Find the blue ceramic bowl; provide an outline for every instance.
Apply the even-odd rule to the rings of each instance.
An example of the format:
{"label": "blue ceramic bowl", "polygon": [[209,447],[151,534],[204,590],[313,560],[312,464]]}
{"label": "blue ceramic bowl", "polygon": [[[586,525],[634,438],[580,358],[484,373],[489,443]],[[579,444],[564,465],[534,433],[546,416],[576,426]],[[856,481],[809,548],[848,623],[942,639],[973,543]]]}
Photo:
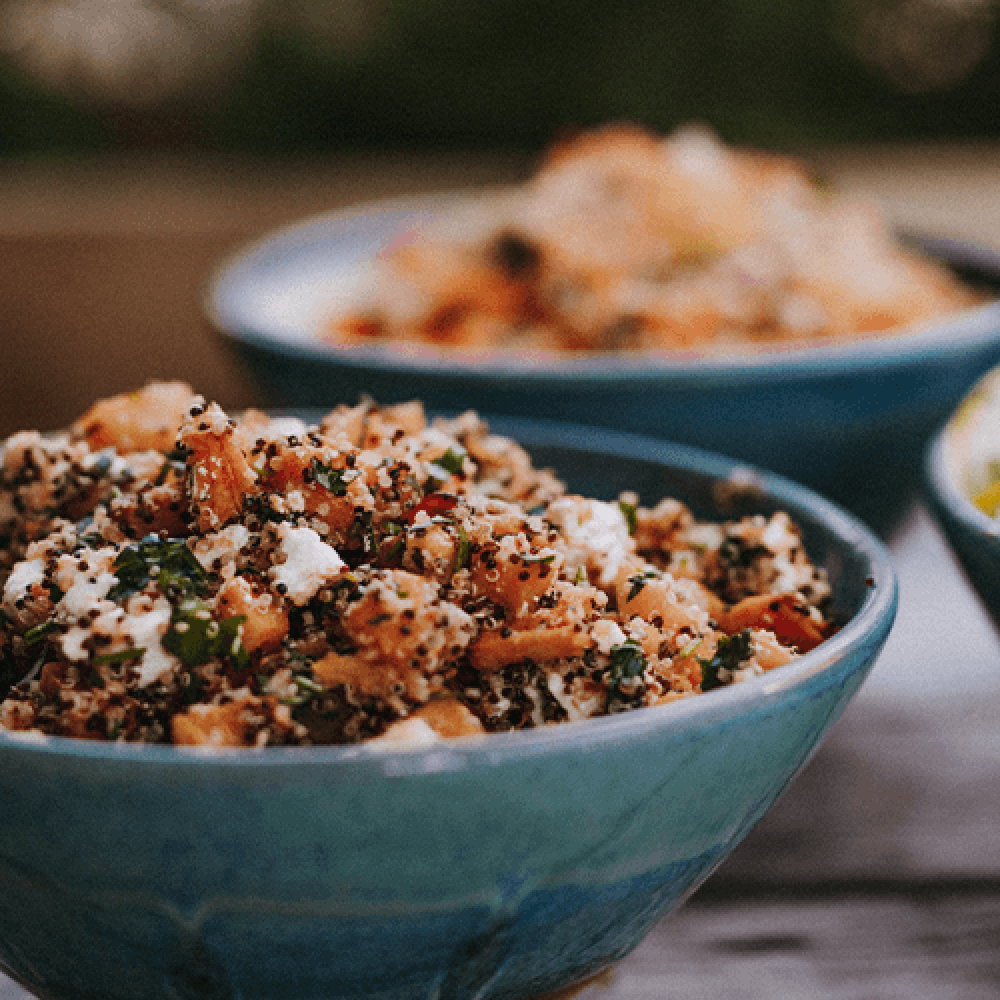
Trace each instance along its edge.
{"label": "blue ceramic bowl", "polygon": [[0,969],[42,997],[81,1000],[236,1000],[413,1000],[533,997],[578,981],[626,956],[658,919],[694,890],[758,821],[808,759],[866,676],[893,625],[897,583],[885,550],[860,523],[809,491],[774,477],[752,474],[748,488],[730,489],[737,466],[727,460],[649,439],[537,423],[494,420],[495,430],[515,435],[577,490],[607,499],[634,487],[648,503],[668,493],[686,499],[700,515],[725,516],[784,508],[804,527],[806,547],[830,572],[841,631],[795,664],[740,685],[658,708],[545,729],[408,749],[373,746],[199,753],[176,748],[0,737]]}
{"label": "blue ceramic bowl", "polygon": [[[1000,519],[991,518],[972,503],[970,491],[975,467],[980,466],[983,443],[992,439],[994,459],[1000,460],[1000,420],[995,416],[1000,404],[1000,369],[995,369],[980,380],[944,426],[937,432],[928,448],[924,465],[925,492],[931,509],[970,581],[996,625],[1000,630]],[[987,423],[986,416],[992,411],[995,417]]]}
{"label": "blue ceramic bowl", "polygon": [[[668,358],[603,356],[560,360],[499,353],[461,356],[417,347],[344,347],[321,342],[319,332],[350,298],[373,255],[400,233],[451,202],[455,195],[389,202],[311,219],[257,242],[223,262],[207,283],[205,313],[249,367],[265,403],[277,407],[312,405],[323,407],[367,393],[383,403],[421,397],[434,410],[465,409],[584,423],[679,441],[740,458],[802,482],[844,504],[885,533],[916,492],[925,443],[979,374],[1000,360],[1000,303],[980,307],[902,337],[889,335],[851,343],[729,356],[681,354]],[[915,241],[968,278],[1000,290],[1000,254],[960,242],[924,239]]]}

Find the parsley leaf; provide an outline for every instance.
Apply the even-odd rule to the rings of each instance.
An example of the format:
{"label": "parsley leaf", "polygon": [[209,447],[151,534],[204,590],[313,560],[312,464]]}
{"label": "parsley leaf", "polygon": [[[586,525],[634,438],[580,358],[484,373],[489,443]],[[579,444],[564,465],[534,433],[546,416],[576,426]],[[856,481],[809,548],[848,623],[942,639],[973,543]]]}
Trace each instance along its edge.
{"label": "parsley leaf", "polygon": [[27,630],[24,634],[24,641],[26,645],[32,645],[40,641],[47,635],[54,631],[58,626],[57,622],[53,619],[49,620]]}
{"label": "parsley leaf", "polygon": [[648,581],[654,579],[658,578],[659,574],[653,570],[648,570],[630,577],[626,580],[632,585],[626,599],[626,604],[635,599],[645,586]]}
{"label": "parsley leaf", "polygon": [[294,677],[293,680],[299,691],[298,695],[288,697],[284,697],[279,699],[282,703],[298,707],[310,702],[317,694],[322,694],[325,690],[323,686],[310,678],[305,676],[300,675]]}
{"label": "parsley leaf", "polygon": [[702,669],[702,690],[706,691],[722,686],[725,682],[719,680],[718,675],[721,668],[731,672],[739,669],[739,664],[753,655],[754,650],[751,630],[746,628],[730,637],[724,637],[719,640],[716,654],[711,660],[699,659]]}
{"label": "parsley leaf", "polygon": [[622,683],[642,677],[647,665],[646,657],[639,643],[632,639],[628,639],[622,644],[611,647],[611,662],[606,681],[610,697],[622,697],[621,688]]}
{"label": "parsley leaf", "polygon": [[541,565],[550,565],[555,559],[555,552],[547,555],[530,555],[521,557],[521,562],[524,566]]}
{"label": "parsley leaf", "polygon": [[622,501],[618,501],[618,506],[624,517],[627,525],[629,535],[634,537],[637,527],[637,505]]}
{"label": "parsley leaf", "polygon": [[186,464],[183,456],[179,461],[168,455],[161,466],[156,478],[154,482],[154,486],[162,486],[166,481],[168,477],[171,473],[178,477],[183,476],[186,470]]}
{"label": "parsley leaf", "polygon": [[427,490],[431,493],[438,488],[452,476],[461,476],[464,468],[464,461],[467,453],[463,450],[457,450],[450,447],[433,462],[429,462],[427,467],[430,473]]}
{"label": "parsley leaf", "polygon": [[314,458],[312,462],[312,470],[315,482],[336,496],[341,497],[346,495],[348,485],[359,475],[358,471],[335,470],[332,466],[322,464],[319,460]]}
{"label": "parsley leaf", "polygon": [[183,539],[161,539],[156,535],[149,535],[136,544],[128,544],[118,555],[114,563],[114,574],[119,580],[108,592],[108,599],[118,602],[142,590],[150,580],[154,581],[162,592],[168,596],[185,596],[201,593],[206,582],[206,573]]}
{"label": "parsley leaf", "polygon": [[456,549],[454,572],[457,572],[468,564],[470,552],[470,545],[466,531],[461,523],[457,523],[458,542]]}
{"label": "parsley leaf", "polygon": [[251,517],[255,517],[262,525],[269,523],[280,523],[286,520],[285,515],[276,510],[270,503],[267,495],[248,496],[244,497],[244,508]]}
{"label": "parsley leaf", "polygon": [[104,544],[102,537],[96,530],[94,518],[91,515],[83,519],[76,524],[76,528],[77,538],[80,545],[92,549],[96,549],[100,547]]}
{"label": "parsley leaf", "polygon": [[93,660],[93,665],[111,664],[123,662],[140,657],[145,653],[145,648],[135,647],[131,647],[119,651],[96,656]]}
{"label": "parsley leaf", "polygon": [[246,621],[245,616],[236,616],[220,621],[213,618],[205,602],[194,598],[187,598],[179,603],[172,613],[170,628],[162,640],[162,645],[189,666],[197,666],[214,657],[221,657],[230,659],[235,669],[241,671],[249,665],[250,658],[240,639],[239,627]]}

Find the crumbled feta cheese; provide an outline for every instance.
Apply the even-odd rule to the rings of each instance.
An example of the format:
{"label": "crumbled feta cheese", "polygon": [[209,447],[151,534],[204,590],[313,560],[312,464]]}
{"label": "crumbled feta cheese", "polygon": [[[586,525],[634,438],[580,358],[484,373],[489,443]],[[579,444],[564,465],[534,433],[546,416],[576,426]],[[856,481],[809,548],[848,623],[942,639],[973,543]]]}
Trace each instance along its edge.
{"label": "crumbled feta cheese", "polygon": [[336,579],[346,565],[334,548],[323,541],[317,532],[307,527],[297,527],[283,522],[277,528],[279,551],[286,558],[283,563],[273,566],[269,572],[273,588],[300,606],[308,602],[320,588]]}
{"label": "crumbled feta cheese", "polygon": [[180,661],[162,647],[162,637],[167,633],[173,609],[165,597],[159,597],[154,601],[145,598],[130,601],[127,611],[106,601],[102,602],[106,610],[86,625],[72,625],[60,639],[64,654],[68,659],[78,662],[86,660],[89,655],[84,643],[96,636],[101,636],[110,641],[101,647],[101,652],[111,654],[129,649],[143,650],[143,655],[132,661],[138,672],[138,687],[145,687],[179,667]]}
{"label": "crumbled feta cheese", "polygon": [[548,688],[553,697],[567,713],[569,721],[579,721],[600,714],[604,706],[604,696],[598,685],[589,685],[581,678],[575,678],[567,689],[564,678],[557,672],[553,671],[548,674],[546,679]]}
{"label": "crumbled feta cheese", "polygon": [[640,642],[650,634],[650,630],[646,623],[640,617],[636,616],[631,619],[627,622],[628,637]]}
{"label": "crumbled feta cheese", "polygon": [[267,428],[268,433],[274,436],[290,437],[291,436],[301,437],[308,431],[308,425],[302,420],[296,417],[273,417]]}
{"label": "crumbled feta cheese", "polygon": [[379,737],[372,742],[377,742],[398,745],[426,745],[438,742],[441,738],[437,732],[422,719],[418,718],[407,718],[394,723]]}
{"label": "crumbled feta cheese", "polygon": [[40,583],[44,580],[44,561],[40,559],[32,559],[19,562],[14,567],[4,586],[3,595],[3,603],[7,606],[12,606],[16,600],[22,597],[34,585]]}
{"label": "crumbled feta cheese", "polygon": [[799,574],[795,567],[785,554],[773,558],[771,564],[776,576],[769,588],[772,593],[786,593],[796,590],[800,584]]}
{"label": "crumbled feta cheese", "polygon": [[218,532],[204,535],[191,544],[191,551],[203,568],[207,571],[219,571],[222,567],[231,566],[240,551],[248,542],[249,532],[243,525],[235,524],[225,528]]}
{"label": "crumbled feta cheese", "polygon": [[761,536],[762,543],[773,552],[783,552],[795,547],[799,541],[798,537],[791,528],[790,522],[787,516],[779,512],[771,518]]}
{"label": "crumbled feta cheese", "polygon": [[566,540],[566,571],[571,575],[576,568],[586,569],[592,566],[598,570],[601,585],[611,585],[622,563],[633,547],[624,516],[618,505],[575,497],[563,497],[551,503],[546,516],[561,529]]}
{"label": "crumbled feta cheese", "polygon": [[164,599],[157,600],[151,609],[143,613],[128,614],[121,620],[120,629],[122,635],[132,637],[134,648],[141,648],[146,650],[138,664],[138,685],[145,688],[166,673],[172,672],[181,662],[163,648],[161,641],[169,626],[172,610],[168,602]]}
{"label": "crumbled feta cheese", "polygon": [[108,603],[105,598],[118,579],[112,571],[117,551],[111,547],[89,552],[84,560],[70,555],[59,556],[56,572],[56,582],[64,594],[56,609],[64,619],[72,620],[86,615],[95,608],[99,610]]}
{"label": "crumbled feta cheese", "polygon": [[601,619],[593,624],[590,631],[590,635],[596,642],[598,651],[606,655],[611,653],[613,647],[624,643],[627,637],[617,623],[609,619]]}

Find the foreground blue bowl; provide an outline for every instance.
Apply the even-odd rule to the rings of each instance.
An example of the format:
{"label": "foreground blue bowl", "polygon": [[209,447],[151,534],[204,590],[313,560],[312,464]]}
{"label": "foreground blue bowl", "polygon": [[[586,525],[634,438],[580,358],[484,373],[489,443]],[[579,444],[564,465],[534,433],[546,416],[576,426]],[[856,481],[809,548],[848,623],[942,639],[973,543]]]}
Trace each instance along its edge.
{"label": "foreground blue bowl", "polygon": [[795,664],[740,685],[658,708],[546,729],[410,749],[371,746],[202,753],[166,748],[0,737],[0,969],[43,998],[273,1000],[413,1000],[533,997],[578,981],[625,956],[663,915],[694,890],[757,822],[797,773],[865,678],[892,627],[897,583],[884,547],[854,519],[802,487],[762,474],[745,479],[730,461],[652,440],[575,428],[494,419],[491,425],[524,441],[540,464],[553,467],[578,491],[608,499],[632,487],[650,504],[663,495],[680,496],[701,515],[721,517],[784,508],[803,526],[808,550],[830,572],[841,631]]}
{"label": "foreground blue bowl", "polygon": [[[564,360],[507,354],[455,355],[416,347],[344,347],[322,342],[318,336],[378,249],[452,200],[444,196],[387,202],[315,218],[267,237],[223,262],[210,279],[205,297],[205,313],[253,374],[264,402],[278,407],[326,404],[366,393],[385,403],[420,397],[433,410],[465,409],[576,422],[683,442],[739,458],[802,482],[848,506],[880,531],[887,534],[917,492],[921,455],[928,439],[979,374],[1000,360],[1000,303],[985,305],[902,336],[889,335],[850,343],[724,357],[681,352],[669,357],[598,356]],[[987,248],[950,240],[911,237],[913,241],[970,280],[1000,292],[1000,256]]]}
{"label": "foreground blue bowl", "polygon": [[[1000,630],[1000,520],[989,517],[971,502],[967,484],[967,471],[972,459],[973,433],[991,399],[1000,399],[1000,368],[980,380],[948,422],[936,434],[928,448],[924,465],[925,494],[932,512],[958,558],[967,577],[996,625]],[[996,455],[1000,459],[1000,435],[996,435]]]}

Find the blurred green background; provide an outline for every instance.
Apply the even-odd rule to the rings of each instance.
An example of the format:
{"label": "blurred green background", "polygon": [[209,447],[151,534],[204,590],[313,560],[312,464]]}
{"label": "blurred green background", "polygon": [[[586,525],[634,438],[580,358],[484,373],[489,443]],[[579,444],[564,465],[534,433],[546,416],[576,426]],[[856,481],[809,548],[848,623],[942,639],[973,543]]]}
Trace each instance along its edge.
{"label": "blurred green background", "polygon": [[[663,131],[692,120],[710,123],[728,141],[780,148],[837,142],[988,138],[1000,135],[1000,50],[994,0],[677,0],[670,2],[571,0],[380,0],[328,3],[293,0],[276,5],[235,0],[171,2],[108,0],[108,17],[118,17],[112,46],[107,25],[85,32],[85,19],[94,16],[95,1],[0,0],[0,155],[17,157],[126,148],[272,153],[414,148],[539,148],[561,130],[619,119],[638,120]],[[177,52],[190,56],[197,37],[202,53],[160,86],[142,87],[167,71],[170,47],[138,32],[150,11],[179,19]],[[115,76],[115,59],[133,61]]]}

